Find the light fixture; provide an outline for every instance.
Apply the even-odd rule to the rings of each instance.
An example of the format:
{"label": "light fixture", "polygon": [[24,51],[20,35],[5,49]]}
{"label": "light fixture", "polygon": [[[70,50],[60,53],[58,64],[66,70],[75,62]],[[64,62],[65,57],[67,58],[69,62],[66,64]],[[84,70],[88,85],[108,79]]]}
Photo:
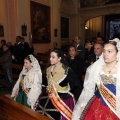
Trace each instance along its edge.
{"label": "light fixture", "polygon": [[85,24],[85,28],[87,31],[88,28]]}

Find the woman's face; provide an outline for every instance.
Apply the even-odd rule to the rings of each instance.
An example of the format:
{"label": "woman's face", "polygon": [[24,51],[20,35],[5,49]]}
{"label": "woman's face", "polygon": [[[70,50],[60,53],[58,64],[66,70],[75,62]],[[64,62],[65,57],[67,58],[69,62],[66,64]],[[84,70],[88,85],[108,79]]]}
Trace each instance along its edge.
{"label": "woman's face", "polygon": [[26,59],[24,61],[24,66],[26,69],[30,69],[32,67],[30,61]]}
{"label": "woman's face", "polygon": [[115,61],[116,61],[117,57],[117,52],[114,45],[110,44],[106,44],[104,47],[103,54],[105,63],[111,63]]}
{"label": "woman's face", "polygon": [[54,65],[60,62],[61,58],[62,57],[58,57],[57,53],[53,52],[51,52],[50,57],[50,64],[53,65]]}
{"label": "woman's face", "polygon": [[74,47],[70,47],[69,49],[69,53],[70,57],[76,57],[74,56],[78,53],[77,52]]}

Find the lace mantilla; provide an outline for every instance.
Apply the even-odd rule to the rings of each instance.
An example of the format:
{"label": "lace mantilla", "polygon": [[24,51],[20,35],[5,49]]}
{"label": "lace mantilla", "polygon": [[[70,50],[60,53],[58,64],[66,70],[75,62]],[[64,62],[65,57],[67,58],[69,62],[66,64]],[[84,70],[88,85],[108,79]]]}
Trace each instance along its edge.
{"label": "lace mantilla", "polygon": [[[102,71],[102,66],[105,65],[104,59],[103,58],[103,54],[102,54],[99,59],[100,60],[98,60],[87,69],[85,78],[84,83],[84,88],[76,104],[74,109],[73,114],[72,120],[80,120],[80,117],[85,107],[94,94],[94,92],[96,84],[100,84],[100,80],[99,82],[100,77],[101,76],[99,76]],[[119,119],[120,117],[120,40],[117,38],[116,38],[111,41],[115,41],[117,44],[118,51],[117,56],[117,62],[116,69],[117,67],[116,82],[116,112]]]}

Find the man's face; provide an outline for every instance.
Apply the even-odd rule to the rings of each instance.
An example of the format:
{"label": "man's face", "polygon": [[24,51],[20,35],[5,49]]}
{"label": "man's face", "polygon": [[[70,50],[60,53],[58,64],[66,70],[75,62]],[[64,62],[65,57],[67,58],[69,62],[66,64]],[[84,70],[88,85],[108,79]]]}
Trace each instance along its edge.
{"label": "man's face", "polygon": [[4,44],[3,40],[1,43],[1,46],[5,45]]}
{"label": "man's face", "polygon": [[100,37],[98,37],[96,41],[98,42],[96,43],[103,43],[103,39]]}
{"label": "man's face", "polygon": [[8,49],[8,47],[4,45],[3,47],[3,51],[7,51]]}
{"label": "man's face", "polygon": [[20,42],[22,40],[18,37],[16,37],[16,43]]}
{"label": "man's face", "polygon": [[75,42],[76,44],[80,44],[80,39],[77,37],[75,37]]}
{"label": "man's face", "polygon": [[101,44],[95,44],[94,47],[94,52],[96,56],[100,56],[102,54],[103,50],[103,48]]}
{"label": "man's face", "polygon": [[103,41],[101,37],[97,37],[97,41]]}

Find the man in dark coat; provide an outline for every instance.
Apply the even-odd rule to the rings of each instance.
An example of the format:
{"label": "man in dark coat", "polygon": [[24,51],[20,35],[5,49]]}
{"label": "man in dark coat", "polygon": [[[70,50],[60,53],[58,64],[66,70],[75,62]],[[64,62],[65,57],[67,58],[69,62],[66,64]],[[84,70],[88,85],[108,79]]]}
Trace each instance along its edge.
{"label": "man in dark coat", "polygon": [[79,54],[83,61],[85,58],[85,47],[80,44],[81,38],[78,36],[76,36],[75,39],[76,47],[78,52],[78,56]]}
{"label": "man in dark coat", "polygon": [[2,48],[4,44],[5,46],[6,42],[3,38],[1,41],[0,51],[0,55],[1,57],[2,53],[3,48]]}
{"label": "man in dark coat", "polygon": [[88,58],[88,66],[89,66],[95,62],[97,60],[98,60],[103,51],[103,44],[98,42],[99,43],[95,43],[94,46],[94,54],[90,55]]}
{"label": "man in dark coat", "polygon": [[14,45],[14,53],[13,54],[15,58],[13,61],[14,63],[23,64],[24,62],[24,58],[23,54],[22,47],[21,37],[19,36],[17,36],[16,39],[16,43]]}
{"label": "man in dark coat", "polygon": [[29,52],[30,48],[29,50],[29,45],[26,41],[25,43],[25,38],[23,37],[21,37],[22,50],[22,53],[23,59],[28,56],[30,51]]}
{"label": "man in dark coat", "polygon": [[2,66],[3,71],[5,75],[6,81],[8,85],[8,87],[12,87],[13,80],[12,75],[12,55],[10,51],[9,52],[9,47],[7,45],[3,45],[3,53],[1,57],[0,58],[0,62]]}

